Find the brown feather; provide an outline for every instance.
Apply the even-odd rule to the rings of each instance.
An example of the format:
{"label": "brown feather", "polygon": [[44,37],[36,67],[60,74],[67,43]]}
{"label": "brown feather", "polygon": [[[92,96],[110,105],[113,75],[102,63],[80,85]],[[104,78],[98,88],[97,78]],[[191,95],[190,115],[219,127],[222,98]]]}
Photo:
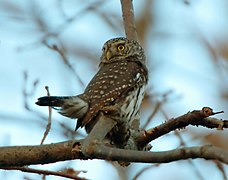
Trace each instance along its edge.
{"label": "brown feather", "polygon": [[[111,63],[103,65],[101,68],[88,85],[83,94],[82,98],[88,102],[89,102],[90,106],[89,110],[83,120],[78,122],[77,127],[81,126],[82,127],[89,123],[97,114],[104,106],[109,105],[114,103],[120,99],[123,94],[127,94],[132,88],[136,88],[140,84],[142,85],[147,83],[147,69],[140,63],[136,61],[129,61],[123,60],[125,61],[118,61]],[[140,83],[137,77],[138,72],[140,75]]]}

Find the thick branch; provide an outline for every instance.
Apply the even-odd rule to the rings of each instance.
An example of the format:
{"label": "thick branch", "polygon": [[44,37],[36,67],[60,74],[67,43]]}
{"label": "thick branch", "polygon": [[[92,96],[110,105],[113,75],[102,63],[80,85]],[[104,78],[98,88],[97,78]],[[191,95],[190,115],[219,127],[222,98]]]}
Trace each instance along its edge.
{"label": "thick branch", "polygon": [[[168,151],[160,152],[151,152],[137,151],[121,149],[107,147],[98,145],[97,150],[93,153],[94,159],[114,160],[132,162],[158,163],[164,163],[191,158],[198,158],[211,159],[218,160],[228,165],[228,152],[219,148],[212,146],[193,147],[187,148],[182,148]],[[68,141],[64,142],[46,145],[30,146],[24,146],[2,147],[0,149],[0,168],[3,168],[11,166],[21,166],[35,164],[46,164],[61,161],[69,160],[73,159],[72,156],[72,148],[75,143],[80,141]],[[78,154],[74,153],[74,159],[88,159],[79,151]]]}
{"label": "thick branch", "polygon": [[132,0],[121,0],[122,13],[124,25],[125,33],[127,38],[130,39],[137,40],[137,35],[136,28],[134,20],[134,12],[133,7]]}
{"label": "thick branch", "polygon": [[160,152],[146,152],[142,151],[128,150],[112,148],[104,146],[98,151],[96,153],[97,158],[102,159],[104,158],[109,160],[113,160],[132,162],[156,163],[168,163],[174,161],[187,159],[191,158],[193,159],[197,158],[212,159],[216,159],[226,164],[228,164],[228,152],[219,148],[210,145],[206,145],[206,146],[197,147],[181,148],[173,150]]}
{"label": "thick branch", "polygon": [[[214,118],[209,118],[209,116],[216,114],[218,114],[213,112],[211,108],[205,107],[201,110],[195,110],[179,117],[169,120],[166,122],[160,125],[148,130],[141,133],[137,140],[140,145],[141,143],[141,146],[144,146],[153,140],[166,134],[174,130],[183,128],[189,125],[202,126],[210,128],[215,128],[219,129],[228,128],[228,121],[226,120],[222,120],[224,121]],[[217,112],[220,113],[222,112]]]}
{"label": "thick branch", "polygon": [[[54,163],[52,162],[71,160],[72,156],[71,151],[74,143],[79,142],[80,144],[80,141],[69,141],[65,142],[57,143],[45,145],[29,146],[16,146],[4,147],[0,147],[0,167],[15,166],[20,166],[36,164],[41,164]],[[78,154],[79,156],[80,158],[80,154]]]}

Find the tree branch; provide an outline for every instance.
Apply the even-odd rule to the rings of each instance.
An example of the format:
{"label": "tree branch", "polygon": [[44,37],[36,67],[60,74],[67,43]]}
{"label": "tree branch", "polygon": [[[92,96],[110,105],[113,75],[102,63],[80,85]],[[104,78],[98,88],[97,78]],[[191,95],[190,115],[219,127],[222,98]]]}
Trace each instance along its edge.
{"label": "tree branch", "polygon": [[173,161],[182,160],[190,158],[195,159],[195,158],[214,159],[218,160],[226,164],[228,164],[228,152],[220,148],[210,145],[205,145],[207,146],[191,147],[181,148],[173,150],[158,152],[149,152],[130,150],[120,149],[103,146],[100,151],[96,152],[96,154],[97,158],[102,159],[106,159],[114,161],[136,162],[147,163],[168,163]]}
{"label": "tree branch", "polygon": [[1,169],[10,170],[18,170],[23,172],[39,174],[47,175],[51,175],[55,176],[64,177],[69,179],[80,180],[86,180],[85,178],[81,178],[77,176],[80,172],[83,172],[81,171],[76,171],[72,169],[66,169],[63,171],[52,171],[36,169],[32,168],[22,167],[5,167],[7,168],[3,168]]}
{"label": "tree branch", "polygon": [[126,37],[129,39],[137,40],[137,36],[136,27],[134,20],[134,12],[133,7],[132,0],[121,0],[122,13],[124,26]]}
{"label": "tree branch", "polygon": [[[52,120],[52,109],[49,105],[48,110],[49,114],[48,115],[48,123],[47,123],[45,131],[43,137],[41,141],[41,144],[43,144],[49,132],[50,132]],[[45,88],[47,92],[47,96],[50,96],[49,87],[47,86],[45,86]]]}
{"label": "tree branch", "polygon": [[[56,162],[61,161],[71,160],[72,156],[71,151],[73,146],[76,142],[80,143],[82,141],[65,141],[67,142],[55,143],[46,145],[26,146],[18,146],[0,147],[0,167],[19,166],[29,165],[36,164],[44,164]],[[78,154],[78,158],[80,158],[80,154]]]}
{"label": "tree branch", "polygon": [[189,125],[200,126],[198,125],[210,128],[215,128],[219,129],[228,128],[228,121],[226,120],[221,120],[214,118],[209,118],[209,116],[220,113],[222,113],[223,112],[218,112],[214,113],[212,109],[208,107],[205,107],[201,110],[195,110],[193,111],[176,118],[169,120],[166,122],[160,125],[143,132],[139,136],[137,140],[140,145],[141,143],[141,146],[144,146],[153,140],[166,134],[174,130],[183,128]]}
{"label": "tree branch", "polygon": [[[100,159],[116,161],[134,162],[149,163],[166,163],[174,161],[187,159],[190,158],[194,159],[196,158],[200,158],[218,160],[228,165],[228,152],[220,148],[212,146],[191,147],[187,148],[181,148],[173,150],[160,152],[149,152],[130,150],[120,149],[107,147],[102,145],[97,145],[100,146],[98,150],[93,152],[93,159]],[[80,143],[83,141],[68,141],[66,142],[56,143],[47,145],[27,146],[0,147],[0,168],[4,168],[12,166],[19,166],[41,164],[45,164],[75,159],[88,159],[88,157],[84,155],[80,152],[76,153],[74,151],[74,159],[72,156],[72,148],[75,143]]]}

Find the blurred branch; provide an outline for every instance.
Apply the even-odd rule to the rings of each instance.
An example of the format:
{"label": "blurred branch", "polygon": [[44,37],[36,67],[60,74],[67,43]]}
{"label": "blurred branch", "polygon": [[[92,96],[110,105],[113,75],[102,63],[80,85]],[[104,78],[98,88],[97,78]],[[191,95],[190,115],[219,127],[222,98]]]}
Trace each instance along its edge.
{"label": "blurred branch", "polygon": [[168,97],[172,92],[173,91],[169,91],[165,93],[161,96],[161,100],[157,100],[155,103],[155,105],[154,109],[143,126],[142,129],[145,129],[149,124],[157,113],[157,112],[161,110],[162,105],[166,102],[167,102],[168,98]]}
{"label": "blurred branch", "polygon": [[209,128],[216,128],[220,130],[224,128],[228,128],[228,120],[221,120],[214,118],[210,118],[208,117],[219,113],[223,113],[223,111],[219,112],[213,112],[213,111],[210,107],[205,107],[201,109],[203,110],[195,110],[179,117],[169,120],[166,122],[160,125],[143,132],[139,135],[138,140],[139,144],[143,146],[147,144],[153,140],[166,134],[172,131],[177,129],[184,128],[189,125],[200,126],[198,125],[203,126]]}
{"label": "blurred branch", "polygon": [[53,50],[59,54],[64,63],[71,71],[75,76],[82,86],[85,87],[85,85],[79,75],[78,75],[73,67],[68,60],[65,54],[65,51],[59,48],[56,44],[50,45],[48,44],[46,40],[43,40],[43,44],[47,46],[49,48]]}
{"label": "blurred branch", "polygon": [[76,137],[80,137],[84,138],[85,136],[86,135],[80,132],[82,131],[74,131],[71,126],[67,123],[65,122],[60,122],[62,121],[58,122],[61,128],[61,130],[60,134],[62,134],[69,139],[75,139]]}
{"label": "blurred branch", "polygon": [[222,163],[218,161],[214,161],[214,162],[219,170],[222,174],[224,180],[227,180],[227,176],[223,165]]}
{"label": "blurred branch", "polygon": [[[46,127],[46,129],[44,133],[44,135],[41,141],[41,144],[43,144],[45,139],[46,139],[47,136],[51,128],[52,113],[52,109],[49,105],[48,109],[49,113],[48,119],[48,123]],[[47,96],[50,96],[50,94],[48,86],[45,86],[45,88],[47,92]]]}
{"label": "blurred branch", "polygon": [[57,37],[58,36],[66,30],[71,24],[77,20],[81,19],[83,16],[92,11],[96,12],[96,10],[100,8],[103,4],[107,2],[108,1],[101,0],[96,1],[92,2],[84,8],[80,10],[81,11],[75,13],[73,16],[66,18],[64,22],[60,25],[59,26],[58,28],[55,28],[59,31],[52,33],[49,34],[53,35]]}
{"label": "blurred branch", "polygon": [[28,104],[28,98],[33,96],[35,93],[35,91],[39,82],[38,79],[33,82],[33,84],[32,89],[29,93],[27,88],[28,80],[28,75],[27,71],[24,71],[23,74],[23,83],[24,83],[22,92],[24,99],[23,98],[24,102],[24,106],[26,110],[27,109],[29,112],[30,110],[30,108]]}
{"label": "blurred branch", "polygon": [[134,12],[133,7],[132,0],[121,0],[122,13],[124,25],[125,33],[127,38],[130,39],[137,40],[137,36],[136,27],[134,20]]}
{"label": "blurred branch", "polygon": [[32,168],[22,167],[6,167],[8,168],[3,168],[1,169],[10,170],[18,170],[23,172],[39,174],[47,175],[51,175],[55,176],[62,177],[70,179],[79,180],[86,180],[85,178],[81,178],[77,176],[80,172],[83,172],[81,171],[76,171],[72,169],[67,169],[64,171],[59,171],[55,172],[57,171],[40,170]]}
{"label": "blurred branch", "polygon": [[23,85],[22,94],[24,104],[24,108],[28,111],[33,113],[37,116],[44,120],[46,120],[46,117],[44,116],[40,113],[34,110],[30,107],[28,101],[29,103],[29,97],[32,97],[34,95],[37,85],[39,81],[37,80],[34,81],[33,84],[32,90],[29,93],[27,85],[28,83],[28,75],[27,71],[24,71],[23,77],[24,77],[23,81]]}
{"label": "blurred branch", "polygon": [[[204,180],[204,179],[200,172],[193,162],[192,159],[188,159],[188,163],[190,164],[192,168],[199,180]],[[175,130],[174,132],[177,137],[178,138],[180,142],[180,146],[184,147],[188,146],[187,145],[181,135],[179,131]]]}
{"label": "blurred branch", "polygon": [[160,163],[158,164],[154,164],[143,168],[131,179],[133,180],[137,180],[139,177],[140,176],[146,171],[152,169],[152,168],[157,167],[161,164]]}

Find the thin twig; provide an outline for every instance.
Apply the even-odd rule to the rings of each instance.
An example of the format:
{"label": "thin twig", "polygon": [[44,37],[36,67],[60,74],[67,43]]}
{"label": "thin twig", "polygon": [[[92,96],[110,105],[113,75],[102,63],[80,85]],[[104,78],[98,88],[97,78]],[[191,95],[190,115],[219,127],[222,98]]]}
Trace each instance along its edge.
{"label": "thin twig", "polygon": [[154,109],[151,114],[148,118],[146,122],[143,126],[142,129],[145,129],[149,124],[158,111],[160,110],[162,105],[166,102],[167,102],[168,97],[172,91],[170,91],[166,92],[165,94],[163,94],[161,98],[163,99],[157,101]]}
{"label": "thin twig", "polygon": [[219,170],[222,174],[224,180],[227,180],[227,176],[223,165],[222,163],[218,161],[214,161],[214,162]]}
{"label": "thin twig", "polygon": [[[198,177],[198,179],[203,180],[204,180],[204,179],[199,170],[195,165],[196,164],[194,164],[192,159],[189,159],[187,160],[188,162],[192,167],[195,173]],[[175,132],[174,130],[175,134],[179,140],[180,142],[180,146],[182,146],[186,147],[187,145],[181,135],[179,131],[175,130]]]}
{"label": "thin twig", "polygon": [[86,13],[88,13],[92,11],[96,12],[97,9],[103,7],[101,6],[107,2],[109,1],[100,0],[99,1],[95,1],[90,3],[89,5],[82,9],[78,12],[78,10],[73,16],[66,18],[68,19],[64,19],[66,20],[56,28],[58,31],[54,33],[49,34],[52,35],[53,35],[57,37],[58,36],[66,30],[72,23],[73,22],[82,18],[82,16],[86,15]]}
{"label": "thin twig", "polygon": [[155,115],[156,115],[160,108],[162,104],[162,102],[160,101],[156,103],[155,107],[152,112],[150,116],[148,118],[146,122],[143,126],[142,129],[145,129],[149,124]]}
{"label": "thin twig", "polygon": [[29,100],[28,98],[33,96],[35,94],[36,88],[38,84],[38,79],[33,81],[33,86],[31,91],[29,91],[27,86],[28,84],[28,75],[27,71],[24,71],[23,74],[23,82],[22,97],[23,95],[24,106],[27,111],[31,112],[36,116],[40,117],[41,119],[46,120],[46,117],[40,113],[41,112],[36,111],[29,106]]}
{"label": "thin twig", "polygon": [[[50,131],[51,127],[52,115],[52,109],[49,105],[48,108],[49,113],[48,117],[48,121],[45,132],[44,131],[44,135],[42,139],[40,144],[42,145],[44,142],[47,136]],[[48,86],[45,86],[45,88],[47,92],[47,96],[50,96],[50,94]]]}
{"label": "thin twig", "polygon": [[34,95],[35,93],[35,91],[39,81],[38,80],[38,79],[33,82],[32,90],[29,92],[27,87],[28,81],[28,75],[27,71],[24,71],[23,73],[24,79],[24,83],[22,92],[23,94],[24,106],[26,110],[30,111],[31,109],[29,106],[28,102],[28,98]]}
{"label": "thin twig", "polygon": [[154,167],[157,167],[162,164],[154,164],[149,166],[148,166],[141,169],[132,179],[133,180],[137,180],[139,177],[140,176],[146,171],[149,170]]}
{"label": "thin twig", "polygon": [[42,174],[46,176],[46,175],[50,175],[62,177],[76,180],[86,180],[85,178],[81,178],[76,175],[80,173],[81,172],[85,172],[83,171],[76,171],[72,169],[69,169],[69,173],[66,172],[68,171],[55,171],[41,170],[32,168],[22,167],[6,167],[8,168],[4,168],[2,169],[9,170],[18,170],[23,172],[39,174]]}
{"label": "thin twig", "polygon": [[[82,86],[85,87],[85,85],[82,80],[73,67],[70,63],[68,59],[65,54],[64,50],[59,48],[56,44],[50,45],[45,41],[47,40],[44,40],[43,43],[45,45],[49,48],[53,50],[59,54],[61,58],[64,63],[70,70],[74,75]],[[61,43],[60,41],[59,43]]]}

